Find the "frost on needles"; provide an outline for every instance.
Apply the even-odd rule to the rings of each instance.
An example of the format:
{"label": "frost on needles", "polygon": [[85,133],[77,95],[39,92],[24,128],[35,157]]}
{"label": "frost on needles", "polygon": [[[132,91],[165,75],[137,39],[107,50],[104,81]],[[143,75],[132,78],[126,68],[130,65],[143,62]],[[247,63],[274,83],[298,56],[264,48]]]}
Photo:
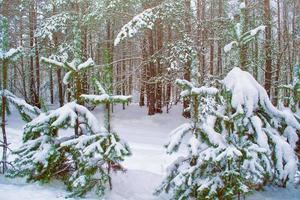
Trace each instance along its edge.
{"label": "frost on needles", "polygon": [[191,97],[190,109],[193,116],[190,123],[184,124],[171,133],[171,140],[167,146],[168,153],[174,153],[180,146],[182,141],[188,141],[188,154],[179,158],[169,166],[167,175],[157,190],[157,194],[163,192],[171,193],[171,199],[188,199],[192,197],[198,199],[233,199],[238,195],[245,194],[257,187],[272,183],[285,186],[288,182],[293,182],[298,162],[294,149],[298,138],[297,133],[300,129],[300,125],[295,116],[290,110],[279,110],[273,106],[265,90],[249,73],[238,68],[233,68],[221,82],[218,88],[207,87],[197,88],[194,83],[178,79],[177,84],[183,88],[182,97]]}

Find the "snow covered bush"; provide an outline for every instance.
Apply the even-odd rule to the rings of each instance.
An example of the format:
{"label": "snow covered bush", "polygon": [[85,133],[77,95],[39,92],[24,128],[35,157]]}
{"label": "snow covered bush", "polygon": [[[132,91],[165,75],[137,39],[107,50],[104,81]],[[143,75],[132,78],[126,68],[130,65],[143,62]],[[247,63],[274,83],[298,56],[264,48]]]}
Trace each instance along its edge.
{"label": "snow covered bush", "polygon": [[[40,181],[46,183],[53,179],[59,179],[64,181],[73,196],[82,196],[93,188],[101,197],[107,187],[109,176],[107,169],[107,165],[106,158],[115,156],[115,152],[127,152],[127,148],[126,144],[119,142],[117,138],[113,138],[105,129],[99,126],[99,122],[91,112],[85,107],[74,102],[71,102],[58,109],[50,111],[46,113],[42,113],[36,118],[27,124],[24,129],[23,144],[19,149],[14,152],[17,156],[14,162],[15,169],[10,172],[11,177],[19,176],[26,177],[28,181]],[[58,131],[62,129],[76,128],[76,123],[79,123],[79,137],[72,135],[64,136]]]}
{"label": "snow covered bush", "polygon": [[177,159],[169,168],[165,179],[157,190],[157,194],[163,192],[171,193],[170,199],[233,199],[265,184],[274,183],[284,186],[288,181],[293,183],[298,161],[294,151],[298,137],[297,133],[300,129],[300,125],[293,113],[288,110],[279,110],[272,105],[265,90],[249,73],[238,68],[233,68],[221,82],[219,87],[196,87],[196,84],[183,80],[176,81],[183,89],[181,97],[191,96],[191,102],[190,108],[193,116],[190,123],[183,124],[171,133],[171,140],[167,146],[167,153],[177,151],[183,141],[188,143],[188,154]]}

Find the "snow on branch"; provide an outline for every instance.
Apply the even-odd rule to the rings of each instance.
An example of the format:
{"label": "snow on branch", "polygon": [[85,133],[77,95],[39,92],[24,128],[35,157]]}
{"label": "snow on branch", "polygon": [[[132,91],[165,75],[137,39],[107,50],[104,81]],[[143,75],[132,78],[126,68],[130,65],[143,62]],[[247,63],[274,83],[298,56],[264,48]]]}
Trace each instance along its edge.
{"label": "snow on branch", "polygon": [[190,123],[186,123],[184,124],[183,124],[174,130],[170,133],[170,139],[171,137],[169,144],[167,146],[167,153],[172,153],[174,151],[178,150],[179,147],[182,141],[182,139],[186,134],[192,130],[191,124]]}
{"label": "snow on branch", "polygon": [[8,51],[4,53],[0,53],[0,60],[15,60],[17,56],[18,57],[23,51],[23,48],[21,47],[16,48],[18,49],[12,48]]}
{"label": "snow on branch", "polygon": [[27,103],[25,100],[18,97],[14,95],[14,94],[7,90],[1,90],[0,92],[0,96],[5,96],[8,102],[12,104],[16,107],[23,119],[23,120],[27,122],[31,121],[33,117],[35,117],[41,113],[40,109]]}
{"label": "snow on branch", "polygon": [[224,46],[224,52],[226,53],[230,51],[232,50],[230,49],[232,49],[234,45],[238,46],[238,42],[234,41],[233,41],[228,44]]}
{"label": "snow on branch", "polygon": [[74,127],[76,123],[76,120],[82,121],[94,134],[103,132],[103,128],[99,127],[99,122],[95,117],[88,109],[81,105],[77,104],[75,102],[71,102],[55,110],[49,111],[50,112],[40,114],[39,116],[27,124],[24,128],[25,132],[40,132],[47,131],[47,129],[57,129],[61,128]]}
{"label": "snow on branch", "polygon": [[70,15],[66,13],[60,13],[62,14],[57,14],[42,20],[39,29],[38,27],[35,33],[35,35],[36,37],[47,38],[51,41],[53,40],[53,34],[59,32],[65,32],[67,29],[67,21],[71,19],[71,15]]}
{"label": "snow on branch", "polygon": [[85,70],[91,68],[95,66],[95,64],[92,58],[89,58],[87,61],[78,65],[77,68],[78,71]]}
{"label": "snow on branch", "polygon": [[298,130],[300,130],[300,125],[296,118],[295,118],[294,114],[287,110],[282,111],[273,106],[270,100],[266,91],[253,77],[249,72],[243,71],[240,68],[234,67],[228,74],[221,82],[226,88],[226,89],[231,91],[232,95],[231,103],[233,108],[237,110],[243,108],[246,112],[246,116],[249,117],[253,114],[253,112],[259,108],[261,105],[265,111],[271,116],[275,118],[279,118],[285,121],[285,123]]}
{"label": "snow on branch", "polygon": [[96,104],[113,103],[126,103],[132,100],[132,96],[118,95],[112,95],[108,94],[100,82],[96,79],[94,79],[94,85],[95,83],[97,90],[101,93],[98,95],[91,95],[85,94],[81,95],[81,99],[82,98],[86,101],[93,102],[91,103],[98,105]]}
{"label": "snow on branch", "polygon": [[64,64],[61,62],[57,61],[53,59],[42,57],[41,58],[41,62],[43,62],[43,63],[51,65],[57,67],[64,68]]}
{"label": "snow on branch", "polygon": [[67,72],[63,78],[63,83],[67,85],[76,73],[80,73],[81,72],[89,69],[95,66],[95,63],[92,58],[90,58],[86,61],[82,63],[79,63],[78,60],[74,59],[71,63],[65,62],[60,62],[53,59],[42,57],[41,60],[42,63],[48,64],[52,66],[58,67],[66,70]]}
{"label": "snow on branch", "polygon": [[99,94],[106,94],[107,93],[103,86],[100,82],[101,81],[99,81],[95,78],[94,77],[94,81],[97,91],[101,93]]}
{"label": "snow on branch", "polygon": [[224,46],[224,52],[227,53],[232,50],[232,49],[234,46],[239,47],[247,44],[254,39],[256,35],[260,32],[264,31],[266,26],[262,25],[255,28],[251,30],[244,33],[242,33],[242,25],[241,23],[237,23],[234,28],[233,33],[235,40],[231,42]]}
{"label": "snow on branch", "polygon": [[114,44],[116,46],[123,40],[126,38],[130,38],[134,36],[142,29],[147,28],[152,29],[154,25],[154,23],[158,17],[158,14],[157,7],[152,8],[148,9],[145,10],[141,13],[135,16],[133,19],[123,26],[115,39]]}

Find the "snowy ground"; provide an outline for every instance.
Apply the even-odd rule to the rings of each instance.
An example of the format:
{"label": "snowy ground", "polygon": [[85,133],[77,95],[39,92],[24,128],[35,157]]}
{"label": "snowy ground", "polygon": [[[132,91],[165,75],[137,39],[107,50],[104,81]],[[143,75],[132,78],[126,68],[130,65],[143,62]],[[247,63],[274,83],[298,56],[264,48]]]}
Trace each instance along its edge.
{"label": "snowy ground", "polygon": [[[129,143],[132,151],[132,156],[126,159],[123,164],[127,170],[125,174],[119,172],[113,176],[113,190],[106,195],[105,200],[161,200],[168,199],[164,196],[157,197],[152,195],[154,190],[159,184],[163,178],[166,168],[174,159],[176,155],[170,156],[166,154],[163,145],[168,142],[168,133],[186,120],[180,115],[181,107],[174,107],[169,114],[163,114],[150,117],[146,115],[146,110],[135,105],[131,105],[124,111],[119,107],[115,108],[113,128],[119,133],[121,137]],[[7,179],[0,175],[0,200],[12,200],[16,199],[29,200],[53,200],[64,199],[68,194],[65,190],[63,184],[56,182],[46,185],[41,185],[37,183],[27,183],[22,179]],[[285,189],[281,189],[269,187],[263,192],[257,192],[246,199],[251,200],[275,200],[288,199],[293,200],[300,199],[300,189],[291,188]],[[16,148],[21,142],[23,123],[16,113],[8,118],[8,138],[12,149]],[[94,113],[102,119],[101,109],[97,109]],[[91,200],[99,198],[89,194],[85,199]]]}

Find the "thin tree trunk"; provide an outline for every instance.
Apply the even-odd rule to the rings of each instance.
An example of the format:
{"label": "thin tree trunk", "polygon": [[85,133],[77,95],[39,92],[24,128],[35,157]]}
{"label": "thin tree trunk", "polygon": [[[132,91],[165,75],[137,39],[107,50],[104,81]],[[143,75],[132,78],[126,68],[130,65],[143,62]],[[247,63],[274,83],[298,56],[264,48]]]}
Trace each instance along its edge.
{"label": "thin tree trunk", "polygon": [[[214,73],[214,31],[214,27],[212,27],[210,31],[211,40],[210,43],[210,75],[213,75]],[[210,17],[211,23],[213,22],[214,18],[214,1],[212,0],[211,2],[210,13]]]}
{"label": "thin tree trunk", "polygon": [[[36,105],[36,97],[35,84],[34,67],[34,59],[32,55],[30,57],[30,64],[29,71],[30,75],[29,84],[30,100],[33,105]],[[34,2],[33,1],[30,5],[29,16],[29,35],[30,45],[30,49],[33,49],[34,47],[34,14],[35,10],[34,6]]]}
{"label": "thin tree trunk", "polygon": [[[191,24],[190,20],[191,2],[190,0],[185,0],[185,32],[188,34],[192,33],[191,32]],[[192,80],[191,79],[190,69],[191,67],[191,59],[187,59],[189,60],[185,63],[184,70],[184,79],[188,81]],[[190,99],[188,98],[186,98],[183,103],[183,109],[184,107],[183,115],[184,117],[189,118],[191,117],[190,111],[187,110],[190,104]]]}
{"label": "thin tree trunk", "polygon": [[54,90],[53,75],[53,71],[51,67],[49,71],[50,78],[49,82],[50,80],[50,103],[53,104],[54,102]]}
{"label": "thin tree trunk", "polygon": [[[217,43],[218,47],[217,52],[217,66],[218,64],[217,69],[217,75],[220,75],[222,72],[222,50],[223,46],[222,41],[220,38]],[[223,16],[223,0],[219,0],[218,11],[218,16],[220,20]]]}
{"label": "thin tree trunk", "polygon": [[147,39],[144,37],[142,41],[142,54],[143,62],[144,64],[142,66],[140,76],[140,91],[139,106],[145,106],[145,100],[146,88],[146,84],[145,82],[147,78],[147,59]]}
{"label": "thin tree trunk", "polygon": [[[26,75],[24,67],[24,57],[22,54],[20,60],[21,70],[22,76],[21,76],[23,91],[23,95],[25,100],[28,101],[27,93],[26,80]],[[23,16],[21,12],[20,21],[20,45],[23,46],[23,23],[22,16]]]}
{"label": "thin tree trunk", "polygon": [[205,48],[204,44],[206,39],[206,31],[204,25],[206,9],[206,0],[197,0],[197,22],[198,20],[197,29],[197,36],[198,40],[197,41],[198,51],[199,69],[200,75],[201,75],[200,79],[202,84],[205,78],[206,63],[205,60],[205,51],[204,53]]}
{"label": "thin tree trunk", "polygon": [[[247,70],[247,55],[248,51],[247,50],[248,48],[244,43],[241,47],[240,52],[240,65],[242,70]],[[242,10],[243,28],[242,32],[244,33],[248,31],[248,27],[249,19],[248,21],[249,16],[248,11],[248,0],[244,0],[245,6],[246,7]]]}
{"label": "thin tree trunk", "polygon": [[[162,83],[160,80],[157,81],[156,94],[156,113],[162,113]],[[157,25],[157,50],[158,52],[162,50],[163,46],[163,25],[162,25],[160,20],[158,20]],[[162,66],[160,56],[159,58],[160,52],[157,59],[157,71],[159,79],[160,79],[161,75],[162,77]]]}
{"label": "thin tree trunk", "polygon": [[199,6],[199,14],[198,14],[200,18],[199,18],[201,25],[200,37],[201,37],[200,53],[200,57],[199,60],[200,66],[201,78],[202,82],[204,82],[206,69],[205,54],[204,49],[205,49],[206,31],[204,27],[205,18],[206,8],[206,0],[197,0],[200,1]]}
{"label": "thin tree trunk", "polygon": [[278,86],[275,86],[275,91],[273,100],[273,104],[276,105],[277,105],[278,101],[278,93],[279,79],[281,67],[281,53],[282,55],[281,48],[281,18],[280,11],[281,13],[280,5],[280,1],[278,0],[277,3],[277,17],[278,29],[277,33],[278,33],[277,37],[278,47],[278,51],[276,65],[276,69],[275,84]]}
{"label": "thin tree trunk", "polygon": [[[167,111],[165,112],[169,113],[169,111],[171,104],[171,91],[172,87],[171,82],[169,82],[167,83],[166,96],[166,101]],[[168,25],[168,42],[170,43],[172,40],[172,34],[171,25]]]}
{"label": "thin tree trunk", "polygon": [[[62,72],[60,68],[57,68],[56,71],[57,80],[58,88],[59,102],[61,108],[64,104],[63,86],[62,77]],[[58,37],[57,33],[55,33],[53,34],[54,48],[57,48],[58,44]],[[54,5],[53,10],[53,15],[57,14],[56,8]]]}
{"label": "thin tree trunk", "polygon": [[[35,60],[36,66],[35,70],[36,76],[36,87],[35,92],[36,94],[35,105],[40,108],[41,107],[40,96],[40,68],[39,55],[38,42],[36,37],[34,37],[35,45]],[[34,30],[38,29],[37,28],[37,1],[35,2],[34,17]]]}
{"label": "thin tree trunk", "polygon": [[[7,156],[8,144],[6,130],[6,96],[5,91],[7,87],[7,78],[8,64],[8,60],[4,58],[2,61],[3,66],[2,70],[2,107],[1,120],[2,118],[1,128],[2,132],[3,140],[1,145],[3,146],[2,159],[2,170],[3,174],[6,172],[7,168]],[[3,41],[2,46],[3,50],[6,51],[8,50],[9,39],[8,30],[9,32],[8,12],[7,14],[9,7],[9,3],[8,1],[4,1],[2,7],[3,10],[1,10],[3,14],[2,25],[2,29],[3,33],[2,37]]]}
{"label": "thin tree trunk", "polygon": [[8,62],[7,60],[3,60],[3,79],[3,83],[2,88],[3,86],[2,101],[2,116],[1,114],[2,121],[1,125],[3,138],[3,155],[2,159],[3,165],[3,173],[5,173],[7,168],[7,153],[8,145],[6,131],[6,100],[5,91],[7,87],[7,74]]}
{"label": "thin tree trunk", "polygon": [[147,86],[148,84],[147,98],[148,104],[149,102],[148,109],[148,115],[154,115],[156,110],[155,109],[155,99],[156,101],[155,94],[155,84],[153,79],[155,76],[155,65],[152,59],[152,57],[154,53],[154,47],[153,34],[153,30],[147,30],[148,42],[148,54],[151,60],[150,60],[147,71],[148,75],[147,82],[148,80]]}
{"label": "thin tree trunk", "polygon": [[[87,47],[88,43],[88,36],[87,38],[88,33],[87,33],[88,31],[86,27],[85,26],[81,32],[82,36],[81,34],[82,40],[81,38],[82,43],[81,48],[82,46],[82,60],[85,61],[88,59],[88,45]],[[82,82],[82,93],[88,93],[88,72],[84,72],[82,76],[83,77]]]}
{"label": "thin tree trunk", "polygon": [[[122,76],[122,80],[121,78],[122,84],[122,95],[126,95],[126,60],[125,62],[126,54],[124,50],[123,49],[122,56],[122,60],[123,58],[121,72]],[[123,110],[125,110],[125,103],[123,103],[122,106],[123,106]],[[126,44],[125,45],[126,47]]]}
{"label": "thin tree trunk", "polygon": [[264,23],[266,27],[265,32],[265,42],[264,46],[265,50],[265,88],[269,96],[270,96],[271,90],[272,69],[271,47],[271,21],[270,4],[270,0],[265,0],[263,1],[264,5]]}

